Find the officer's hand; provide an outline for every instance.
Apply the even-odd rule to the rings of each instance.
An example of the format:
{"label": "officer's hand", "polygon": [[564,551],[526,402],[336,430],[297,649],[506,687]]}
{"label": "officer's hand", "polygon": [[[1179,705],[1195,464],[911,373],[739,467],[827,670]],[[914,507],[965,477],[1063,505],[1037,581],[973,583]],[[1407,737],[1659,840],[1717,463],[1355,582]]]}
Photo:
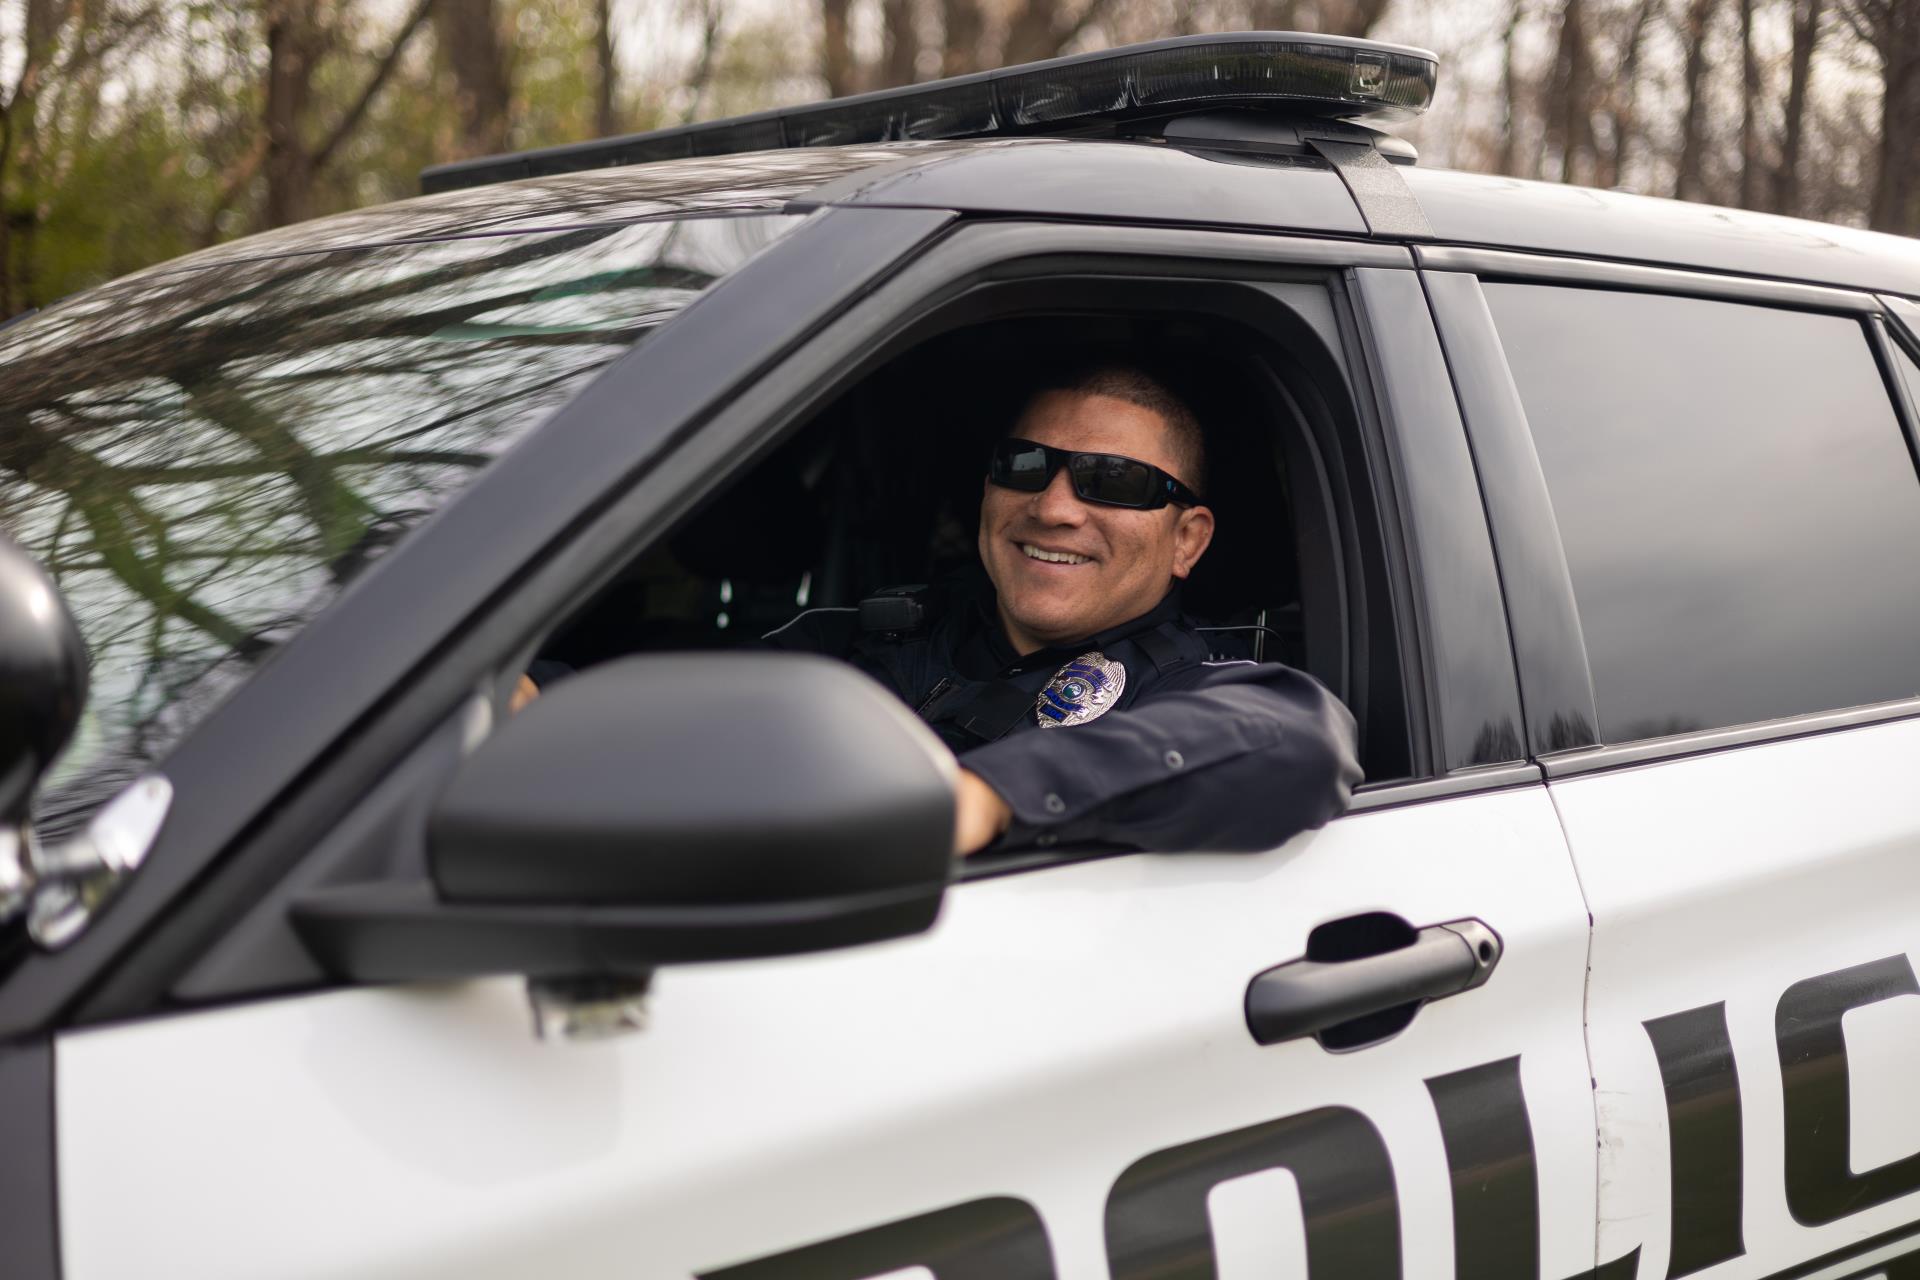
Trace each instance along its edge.
{"label": "officer's hand", "polygon": [[519,677],[518,683],[510,696],[508,709],[510,714],[516,713],[540,695],[538,687],[530,677],[524,674]]}
{"label": "officer's hand", "polygon": [[977,775],[963,768],[959,773],[956,794],[955,855],[963,857],[978,851],[996,839],[1008,828],[1012,815],[1009,806],[993,788]]}

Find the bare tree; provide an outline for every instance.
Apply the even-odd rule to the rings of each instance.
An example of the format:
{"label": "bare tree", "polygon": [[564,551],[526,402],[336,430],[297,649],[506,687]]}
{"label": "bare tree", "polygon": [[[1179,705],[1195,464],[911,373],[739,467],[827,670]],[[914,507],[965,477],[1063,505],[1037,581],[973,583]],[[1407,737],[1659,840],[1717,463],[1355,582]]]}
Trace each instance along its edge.
{"label": "bare tree", "polygon": [[[1005,9],[1005,24],[994,41],[984,0],[937,0],[942,44],[934,50],[943,76],[1045,59],[1061,54],[1107,16],[1121,9],[1120,0],[1020,0]],[[883,42],[878,58],[863,66],[852,47],[849,23],[851,0],[820,0],[822,40],[820,66],[829,93],[835,96],[910,83],[920,78],[920,58],[929,51],[922,34],[926,0],[879,0]],[[1384,7],[1388,0],[1337,0],[1341,4]]]}
{"label": "bare tree", "polygon": [[1814,54],[1818,43],[1823,12],[1823,0],[1793,0],[1793,25],[1789,88],[1786,104],[1779,163],[1774,173],[1773,208],[1779,212],[1798,215],[1801,211],[1801,167]]}
{"label": "bare tree", "polygon": [[946,76],[966,74],[980,69],[980,56],[985,36],[985,17],[979,0],[942,0],[943,42],[941,73]]}
{"label": "bare tree", "polygon": [[821,36],[820,68],[829,96],[844,96],[858,91],[861,72],[852,47],[850,21],[851,0],[821,0],[822,31]]}
{"label": "bare tree", "polygon": [[1875,182],[1869,210],[1869,225],[1876,229],[1911,234],[1920,231],[1920,10],[1909,0],[1839,0],[1837,10],[1879,62],[1882,86]]}
{"label": "bare tree", "polygon": [[[682,121],[690,123],[699,118],[703,101],[712,82],[722,45],[722,26],[724,11],[722,0],[694,0],[693,15],[699,27],[700,46],[695,65],[688,78],[688,95]],[[613,132],[610,128],[602,130],[602,136],[607,136]]]}
{"label": "bare tree", "polygon": [[918,26],[919,7],[915,0],[882,0],[883,35],[884,43],[879,74],[881,84],[900,85],[911,83],[918,78],[918,58],[922,48]]}
{"label": "bare tree", "polygon": [[434,16],[436,38],[455,80],[464,151],[469,155],[497,153],[507,149],[512,80],[507,50],[501,38],[496,0],[440,0]]}
{"label": "bare tree", "polygon": [[265,100],[263,157],[267,187],[264,219],[267,226],[283,225],[311,216],[313,158],[302,137],[311,104],[315,69],[329,43],[327,31],[317,12],[317,0],[268,0],[264,12],[268,61]]}
{"label": "bare tree", "polygon": [[1561,179],[1565,181],[1592,181],[1596,157],[1592,119],[1593,76],[1592,65],[1593,55],[1587,28],[1585,0],[1562,0],[1555,59],[1546,99],[1546,131],[1548,148],[1559,150]]}
{"label": "bare tree", "polygon": [[616,110],[618,75],[613,24],[613,0],[595,0],[594,43],[596,68],[594,120],[597,137],[609,137],[618,132]]}
{"label": "bare tree", "polygon": [[415,34],[425,23],[438,0],[415,0],[412,10],[406,16],[383,56],[376,61],[373,70],[357,96],[335,125],[314,150],[311,164],[315,173],[324,170],[346,140],[361,126],[371,105],[390,79]]}
{"label": "bare tree", "polygon": [[1763,174],[1758,149],[1757,114],[1762,90],[1761,77],[1754,44],[1754,20],[1755,0],[1739,0],[1742,93],[1739,138],[1739,158],[1738,203],[1745,208],[1758,208]]}
{"label": "bare tree", "polygon": [[1605,94],[1610,137],[1603,163],[1595,179],[1597,186],[1614,187],[1623,182],[1635,145],[1640,139],[1639,107],[1642,84],[1642,62],[1647,33],[1661,15],[1661,0],[1639,0],[1632,7],[1613,75]]}
{"label": "bare tree", "polygon": [[38,100],[61,30],[74,15],[74,0],[26,0],[22,36],[22,60],[14,82],[0,106],[0,315],[13,315],[32,294],[31,242],[39,220],[30,182],[36,162]]}
{"label": "bare tree", "polygon": [[1706,111],[1707,39],[1717,0],[1689,0],[1681,33],[1685,54],[1683,76],[1685,101],[1680,150],[1673,193],[1679,199],[1699,199],[1703,197],[1706,144],[1704,133]]}
{"label": "bare tree", "polygon": [[1517,172],[1521,87],[1516,56],[1516,38],[1526,16],[1526,0],[1510,0],[1507,19],[1502,36],[1502,97],[1503,117],[1496,166],[1497,172],[1510,175]]}
{"label": "bare tree", "polygon": [[266,226],[279,226],[311,216],[315,181],[364,122],[370,108],[393,74],[412,39],[440,0],[416,0],[354,99],[317,143],[308,143],[314,111],[314,78],[321,59],[339,47],[338,26],[320,12],[316,0],[270,0],[265,11],[268,58],[264,126],[256,142],[230,170],[219,196],[205,212],[200,240],[207,244],[216,237],[219,217],[264,167],[268,194],[261,219]]}

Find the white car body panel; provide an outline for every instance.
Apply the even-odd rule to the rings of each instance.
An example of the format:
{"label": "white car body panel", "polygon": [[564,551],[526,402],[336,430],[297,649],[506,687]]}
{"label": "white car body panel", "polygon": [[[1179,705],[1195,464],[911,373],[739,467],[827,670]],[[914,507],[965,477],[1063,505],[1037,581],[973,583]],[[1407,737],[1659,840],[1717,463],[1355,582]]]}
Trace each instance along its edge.
{"label": "white car body panel", "polygon": [[[1060,1278],[1108,1276],[1102,1212],[1113,1180],[1143,1154],[1330,1103],[1358,1108],[1382,1134],[1394,1168],[1407,1276],[1450,1276],[1453,1227],[1447,1158],[1425,1078],[1518,1054],[1540,1173],[1542,1275],[1552,1280],[1591,1268],[1594,1254],[1594,1116],[1581,1023],[1588,922],[1551,802],[1538,786],[1352,815],[1263,856],[1125,856],[955,886],[936,929],[921,938],[796,959],[666,969],[658,977],[648,1031],[600,1044],[535,1043],[521,983],[507,978],[440,988],[364,989],[265,1001],[61,1035],[56,1052],[61,1232],[68,1280],[177,1274],[197,1277],[684,1277],[986,1195],[1021,1196],[1041,1212]],[[1427,1006],[1398,1038],[1351,1054],[1330,1054],[1309,1040],[1260,1048],[1247,1032],[1241,1002],[1253,974],[1300,955],[1313,925],[1368,910],[1394,911],[1418,926],[1476,916],[1501,932],[1506,954],[1486,986]],[[1304,1229],[1284,1171],[1217,1186],[1209,1204],[1223,1275],[1302,1275]]]}
{"label": "white car body panel", "polygon": [[[1595,919],[1589,1019],[1601,1127],[1600,1240],[1603,1257],[1643,1245],[1641,1277],[1666,1277],[1672,1241],[1669,1121],[1662,1078],[1644,1021],[1723,1001],[1742,1105],[1744,1254],[1691,1273],[1721,1280],[1769,1275],[1920,1218],[1920,1196],[1908,1195],[1823,1225],[1802,1225],[1791,1215],[1786,1197],[1782,1074],[1776,1040],[1776,1011],[1783,993],[1803,980],[1920,948],[1920,794],[1912,776],[1920,751],[1920,721],[1906,720],[1550,783]],[[1856,1173],[1920,1152],[1920,1099],[1912,1090],[1914,1054],[1920,1050],[1920,997],[1898,997],[1850,1011],[1843,1021],[1852,1094],[1851,1167]]]}

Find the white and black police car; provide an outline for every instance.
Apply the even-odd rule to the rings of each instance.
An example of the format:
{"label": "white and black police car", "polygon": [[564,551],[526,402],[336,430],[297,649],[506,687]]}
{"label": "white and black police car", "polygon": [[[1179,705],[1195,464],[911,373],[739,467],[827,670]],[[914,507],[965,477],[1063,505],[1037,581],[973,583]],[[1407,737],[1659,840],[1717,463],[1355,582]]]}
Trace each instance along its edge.
{"label": "white and black police car", "polygon": [[[0,910],[0,1274],[40,1277],[575,1277],[866,1280],[1912,1277],[1920,1274],[1920,510],[1920,246],[1882,236],[1725,210],[1422,168],[1379,124],[1423,109],[1436,81],[1431,54],[1374,43],[1260,32],[1174,40],[786,111],[428,171],[427,195],[222,246],[71,298],[0,333]],[[963,562],[1001,373],[1075,342],[1136,345],[1187,371],[1213,430],[1220,536],[1196,604],[1333,689],[1356,714],[1368,778],[1347,815],[1276,850],[1236,856],[1057,847],[950,862],[951,772],[918,724],[860,676],[822,660],[714,649]],[[519,674],[545,660],[579,672],[509,719]]]}

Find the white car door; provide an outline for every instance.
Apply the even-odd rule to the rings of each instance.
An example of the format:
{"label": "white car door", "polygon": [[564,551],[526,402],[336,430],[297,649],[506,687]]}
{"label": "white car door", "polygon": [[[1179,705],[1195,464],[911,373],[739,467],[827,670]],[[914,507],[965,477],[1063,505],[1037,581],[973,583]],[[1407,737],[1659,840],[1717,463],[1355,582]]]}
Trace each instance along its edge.
{"label": "white car door", "polygon": [[1920,1252],[1920,1116],[1910,1084],[1920,1042],[1920,993],[1911,958],[1920,946],[1920,807],[1911,776],[1920,741],[1920,665],[1912,639],[1920,619],[1920,485],[1901,421],[1912,416],[1890,375],[1911,359],[1893,345],[1871,299],[1834,296],[1812,311],[1793,293],[1688,282],[1694,296],[1599,289],[1591,272],[1578,290],[1536,281],[1484,286],[1534,440],[1580,616],[1573,658],[1590,676],[1600,744],[1547,759],[1550,786],[1595,920],[1588,1021],[1599,1103],[1601,1248],[1642,1250],[1641,1277],[1907,1276]]}
{"label": "white car door", "polygon": [[[1592,1116],[1579,1023],[1586,920],[1544,788],[1532,786],[1355,813],[1266,855],[1125,856],[960,884],[930,935],[841,953],[663,971],[644,1032],[604,1043],[537,1043],[518,981],[332,992],[65,1034],[56,1047],[62,1247],[68,1277],[720,1276],[815,1275],[853,1280],[920,1265],[943,1277],[1223,1275],[1447,1276],[1458,1248],[1465,1274],[1570,1276],[1591,1266]],[[1355,1053],[1330,1053],[1309,1037],[1263,1047],[1249,1033],[1245,999],[1253,976],[1305,952],[1309,931],[1335,918],[1385,910],[1421,926],[1478,917],[1498,933],[1501,952],[1485,985],[1423,1008],[1403,1033]]]}

